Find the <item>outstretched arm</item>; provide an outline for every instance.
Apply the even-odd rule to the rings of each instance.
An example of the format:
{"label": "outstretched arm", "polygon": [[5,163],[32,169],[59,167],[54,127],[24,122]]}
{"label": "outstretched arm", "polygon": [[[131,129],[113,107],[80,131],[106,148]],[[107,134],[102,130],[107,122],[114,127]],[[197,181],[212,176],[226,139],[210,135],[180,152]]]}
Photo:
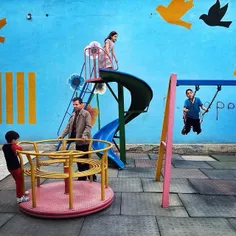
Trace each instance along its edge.
{"label": "outstretched arm", "polygon": [[110,56],[109,47],[109,42],[107,40],[105,43],[105,49],[106,53]]}
{"label": "outstretched arm", "polygon": [[22,151],[24,149],[22,147],[16,144],[13,144],[12,146],[12,150],[15,151],[17,150]]}
{"label": "outstretched arm", "polygon": [[112,55],[114,58],[116,63],[118,64],[118,61],[116,57],[114,47],[112,49]]}
{"label": "outstretched arm", "polygon": [[187,100],[185,100],[184,105],[183,112],[187,112],[185,113],[189,112],[190,108],[189,110]]}
{"label": "outstretched arm", "polygon": [[203,105],[201,105],[201,109],[205,111],[206,112],[208,112],[208,109]]}
{"label": "outstretched arm", "polygon": [[68,135],[70,128],[70,121],[72,117],[71,116],[65,128],[62,132],[58,138],[61,139],[59,138],[63,138],[67,135]]}
{"label": "outstretched arm", "polygon": [[188,110],[185,106],[183,109],[184,112],[188,112],[189,110],[189,108]]}
{"label": "outstretched arm", "polygon": [[83,132],[82,137],[83,138],[87,139],[90,138],[90,133],[92,125],[91,124],[91,116],[88,112],[86,115],[85,124],[85,128]]}

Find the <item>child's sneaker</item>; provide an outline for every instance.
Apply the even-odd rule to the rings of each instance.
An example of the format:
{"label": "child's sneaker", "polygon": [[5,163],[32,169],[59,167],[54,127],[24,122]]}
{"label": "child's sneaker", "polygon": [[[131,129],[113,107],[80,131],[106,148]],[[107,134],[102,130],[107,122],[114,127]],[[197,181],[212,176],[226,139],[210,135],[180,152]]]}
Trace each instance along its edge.
{"label": "child's sneaker", "polygon": [[17,198],[17,203],[19,203],[26,202],[30,200],[29,197],[23,195],[21,198]]}

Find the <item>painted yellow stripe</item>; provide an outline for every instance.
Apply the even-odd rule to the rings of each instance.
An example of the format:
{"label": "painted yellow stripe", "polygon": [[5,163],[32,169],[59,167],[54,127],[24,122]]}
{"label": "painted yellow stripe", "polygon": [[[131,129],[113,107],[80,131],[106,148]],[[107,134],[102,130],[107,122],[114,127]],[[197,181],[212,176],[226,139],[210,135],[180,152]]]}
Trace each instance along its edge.
{"label": "painted yellow stripe", "polygon": [[22,72],[17,72],[17,120],[18,124],[24,124],[25,122],[25,112],[24,95],[24,73]]}
{"label": "painted yellow stripe", "polygon": [[29,124],[36,124],[36,83],[35,78],[36,76],[34,72],[29,72],[28,77],[28,107],[29,111],[28,112],[28,116]]}
{"label": "painted yellow stripe", "polygon": [[6,123],[9,124],[13,124],[13,77],[12,72],[7,72],[5,73],[6,85]]}
{"label": "painted yellow stripe", "polygon": [[2,122],[2,73],[0,73],[0,125]]}

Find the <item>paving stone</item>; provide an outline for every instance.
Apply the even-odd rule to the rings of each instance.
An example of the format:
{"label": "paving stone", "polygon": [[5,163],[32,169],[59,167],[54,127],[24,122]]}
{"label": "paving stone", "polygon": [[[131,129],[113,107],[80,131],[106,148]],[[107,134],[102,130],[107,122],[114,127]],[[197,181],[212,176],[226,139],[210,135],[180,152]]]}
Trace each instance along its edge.
{"label": "paving stone", "polygon": [[[15,182],[12,176],[9,176],[1,181],[0,182],[0,190],[15,190],[16,188]],[[25,190],[30,189],[31,187],[31,182],[30,177],[25,175],[24,178],[25,186]],[[46,180],[47,179],[40,179],[41,184],[43,184]]]}
{"label": "paving stone", "polygon": [[135,160],[135,165],[136,167],[147,168],[151,168],[149,167],[155,168],[157,163],[156,162],[158,161],[154,160],[142,159],[137,159],[139,160]]}
{"label": "paving stone", "polygon": [[131,167],[135,167],[135,160],[130,158],[129,157],[126,161],[125,168]]}
{"label": "paving stone", "polygon": [[184,155],[181,157],[185,160],[194,161],[214,161],[216,160],[211,157],[209,156],[204,156],[196,155],[198,156],[194,155],[196,156],[192,155]]}
{"label": "paving stone", "polygon": [[[171,193],[197,193],[197,192],[191,185],[188,180],[189,179],[171,179],[170,192]],[[163,181],[158,182],[153,179],[142,179],[142,181],[144,192],[163,192]]]}
{"label": "paving stone", "polygon": [[191,217],[236,217],[236,198],[232,196],[210,196],[206,195],[190,194],[179,194],[179,196],[183,203],[187,211]]}
{"label": "paving stone", "polygon": [[1,190],[0,193],[0,212],[3,213],[15,213],[19,212],[19,208],[17,203],[16,202],[16,192],[12,190]]}
{"label": "paving stone", "polygon": [[108,176],[111,177],[118,177],[119,170],[116,168],[108,168]]}
{"label": "paving stone", "polygon": [[[113,177],[118,177],[118,172],[120,171],[116,168],[108,168],[108,178]],[[99,175],[98,173],[97,176],[98,181],[100,181],[101,177],[100,173]]]}
{"label": "paving stone", "polygon": [[[172,160],[183,160],[182,156],[178,154],[172,154]],[[158,153],[156,154],[152,153],[148,153],[148,155],[150,158],[151,159],[158,159]]]}
{"label": "paving stone", "polygon": [[[200,178],[207,179],[208,177],[199,170],[197,169],[184,169],[176,168],[172,168],[171,171],[171,178]],[[164,172],[165,171],[162,171],[162,175]]]}
{"label": "paving stone", "polygon": [[[1,228],[1,227],[13,217],[14,217],[15,214],[9,213],[0,213],[0,230]],[[1,229],[0,231],[0,236],[1,234]]]}
{"label": "paving stone", "polygon": [[109,185],[113,190],[115,192],[143,192],[142,183],[140,178],[109,178]]}
{"label": "paving stone", "polygon": [[207,162],[207,163],[216,169],[235,169],[236,171],[236,162],[221,162],[215,161],[217,162]]}
{"label": "paving stone", "polygon": [[211,155],[213,158],[221,162],[236,162],[236,155]]}
{"label": "paving stone", "polygon": [[147,215],[166,216],[185,217],[189,216],[188,215],[183,206],[177,194],[170,194],[170,207],[168,208],[162,208],[161,205],[162,194],[152,193],[122,193],[122,197],[121,214],[124,215]]}
{"label": "paving stone", "polygon": [[119,170],[118,177],[126,177],[133,178],[131,177],[146,178],[154,178],[155,176],[155,168],[127,168],[123,170]]}
{"label": "paving stone", "polygon": [[197,191],[201,194],[202,194],[209,195],[207,194],[214,195],[236,195],[236,181],[225,180],[221,180],[203,179],[189,179],[190,182]]}
{"label": "paving stone", "polygon": [[143,159],[149,159],[149,157],[147,153],[137,153],[127,152],[126,155],[127,160],[129,158],[136,159],[140,159],[138,158]]}
{"label": "paving stone", "polygon": [[167,217],[161,218],[157,217],[158,224],[160,228],[161,235],[164,236],[235,236],[235,232],[229,224],[226,219],[200,218],[171,218]]}
{"label": "paving stone", "polygon": [[203,168],[212,169],[214,168],[206,163],[207,162],[201,161],[193,161],[179,160],[176,160],[172,161],[172,163],[175,168],[188,168],[192,169],[197,168]]}
{"label": "paving stone", "polygon": [[118,236],[124,235],[125,236],[129,236],[133,235],[138,236],[160,236],[159,231],[157,223],[155,217],[151,216],[141,216],[143,217],[137,216],[102,216],[95,219],[93,218],[86,218],[83,227],[81,231],[80,236],[107,236],[107,235]]}
{"label": "paving stone", "polygon": [[228,220],[230,223],[235,229],[236,231],[236,218],[231,218],[233,219],[228,219]]}
{"label": "paving stone", "polygon": [[201,171],[205,174],[211,179],[215,179],[230,180],[236,180],[236,170],[215,170],[205,169],[201,169]]}
{"label": "paving stone", "polygon": [[105,209],[96,213],[86,216],[86,220],[87,218],[91,219],[89,218],[96,220],[96,218],[104,215],[120,215],[121,213],[121,193],[117,193],[117,191],[114,195],[114,199],[111,205]]}
{"label": "paving stone", "polygon": [[84,219],[85,218],[82,218],[59,220],[41,219],[33,217],[23,214],[18,214],[14,217],[6,224],[0,229],[0,235],[9,236],[17,235],[18,236],[40,236],[44,235],[51,236],[57,235],[58,236],[63,236],[67,235],[74,236],[78,236],[82,226]]}
{"label": "paving stone", "polygon": [[6,167],[4,166],[5,167],[0,167],[0,181],[4,179],[8,176],[10,175],[10,174]]}
{"label": "paving stone", "polygon": [[158,158],[158,153],[148,153],[149,158],[155,160],[159,159]]}
{"label": "paving stone", "polygon": [[[64,168],[63,165],[55,166],[56,165],[52,166],[54,165],[51,165],[47,166],[42,166],[41,165],[40,170],[47,172],[57,172],[62,173],[64,172]],[[78,168],[76,164],[75,163],[72,167],[72,169],[75,173],[78,169]]]}

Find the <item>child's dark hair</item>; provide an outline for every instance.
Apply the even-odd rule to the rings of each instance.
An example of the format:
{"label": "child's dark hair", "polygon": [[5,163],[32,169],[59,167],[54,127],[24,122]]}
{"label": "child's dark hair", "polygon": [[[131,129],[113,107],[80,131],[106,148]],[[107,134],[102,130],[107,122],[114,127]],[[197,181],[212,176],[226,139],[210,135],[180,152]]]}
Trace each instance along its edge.
{"label": "child's dark hair", "polygon": [[186,95],[188,92],[189,91],[193,92],[193,90],[189,88],[189,89],[186,90]]}
{"label": "child's dark hair", "polygon": [[77,97],[73,98],[72,102],[73,100],[73,102],[78,101],[81,105],[83,103],[81,98]]}
{"label": "child's dark hair", "polygon": [[104,41],[104,42],[108,39],[110,39],[111,40],[114,35],[117,35],[117,32],[115,31],[111,31],[108,36]]}
{"label": "child's dark hair", "polygon": [[8,143],[11,143],[15,138],[15,140],[20,138],[20,136],[17,132],[13,131],[9,131],[5,134],[5,138]]}

